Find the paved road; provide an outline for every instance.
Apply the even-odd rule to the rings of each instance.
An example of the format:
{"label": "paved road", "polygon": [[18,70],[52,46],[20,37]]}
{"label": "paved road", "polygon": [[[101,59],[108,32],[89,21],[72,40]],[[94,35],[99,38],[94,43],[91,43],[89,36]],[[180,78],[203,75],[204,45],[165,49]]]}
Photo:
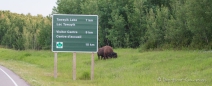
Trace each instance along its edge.
{"label": "paved road", "polygon": [[29,86],[26,82],[17,75],[10,70],[0,65],[0,86]]}

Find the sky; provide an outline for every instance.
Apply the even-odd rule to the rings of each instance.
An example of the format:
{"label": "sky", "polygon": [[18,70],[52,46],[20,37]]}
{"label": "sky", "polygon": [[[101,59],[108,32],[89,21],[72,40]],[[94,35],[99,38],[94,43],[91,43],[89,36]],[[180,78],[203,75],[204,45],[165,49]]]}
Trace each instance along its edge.
{"label": "sky", "polygon": [[36,16],[38,14],[42,14],[40,15],[46,16],[50,14],[51,14],[52,10],[53,7],[57,5],[56,4],[57,0],[0,0],[0,10],[9,10],[11,12],[21,14],[26,14],[30,13],[32,15]]}

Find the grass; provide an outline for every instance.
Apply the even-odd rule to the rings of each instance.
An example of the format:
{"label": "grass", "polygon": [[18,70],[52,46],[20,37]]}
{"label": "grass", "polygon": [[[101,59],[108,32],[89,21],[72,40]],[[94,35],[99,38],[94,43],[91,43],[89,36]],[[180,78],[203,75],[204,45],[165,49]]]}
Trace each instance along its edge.
{"label": "grass", "polygon": [[137,49],[115,49],[114,51],[118,53],[118,58],[114,59],[104,60],[99,60],[95,54],[95,73],[94,80],[89,80],[90,75],[91,63],[91,53],[77,53],[77,80],[75,81],[72,80],[72,53],[58,53],[58,76],[55,80],[54,75],[54,53],[50,51],[18,51],[7,49],[0,48],[0,64],[7,67],[12,70],[19,75],[25,80],[32,86],[210,86],[212,83],[211,73],[212,69],[212,52],[208,51],[188,51],[190,50],[180,51],[169,50],[163,51],[152,51],[139,53]]}

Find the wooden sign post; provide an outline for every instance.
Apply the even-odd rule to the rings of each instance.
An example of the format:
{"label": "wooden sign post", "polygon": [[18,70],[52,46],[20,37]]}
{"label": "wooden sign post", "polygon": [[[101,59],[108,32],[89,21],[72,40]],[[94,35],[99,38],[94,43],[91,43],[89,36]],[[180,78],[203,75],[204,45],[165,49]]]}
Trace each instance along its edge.
{"label": "wooden sign post", "polygon": [[91,60],[91,80],[95,79],[94,78],[94,53],[92,51]]}
{"label": "wooden sign post", "polygon": [[54,55],[54,78],[57,78],[57,52],[55,52]]}
{"label": "wooden sign post", "polygon": [[73,71],[73,80],[76,80],[76,52],[74,52],[73,55],[73,69],[72,67]]}

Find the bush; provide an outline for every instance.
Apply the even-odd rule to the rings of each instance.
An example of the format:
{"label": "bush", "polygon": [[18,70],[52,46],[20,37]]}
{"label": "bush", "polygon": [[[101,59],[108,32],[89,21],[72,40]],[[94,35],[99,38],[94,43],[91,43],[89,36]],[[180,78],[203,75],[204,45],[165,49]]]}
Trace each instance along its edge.
{"label": "bush", "polygon": [[86,71],[85,73],[84,71],[82,75],[81,75],[79,79],[82,80],[89,80],[90,78],[90,73]]}

